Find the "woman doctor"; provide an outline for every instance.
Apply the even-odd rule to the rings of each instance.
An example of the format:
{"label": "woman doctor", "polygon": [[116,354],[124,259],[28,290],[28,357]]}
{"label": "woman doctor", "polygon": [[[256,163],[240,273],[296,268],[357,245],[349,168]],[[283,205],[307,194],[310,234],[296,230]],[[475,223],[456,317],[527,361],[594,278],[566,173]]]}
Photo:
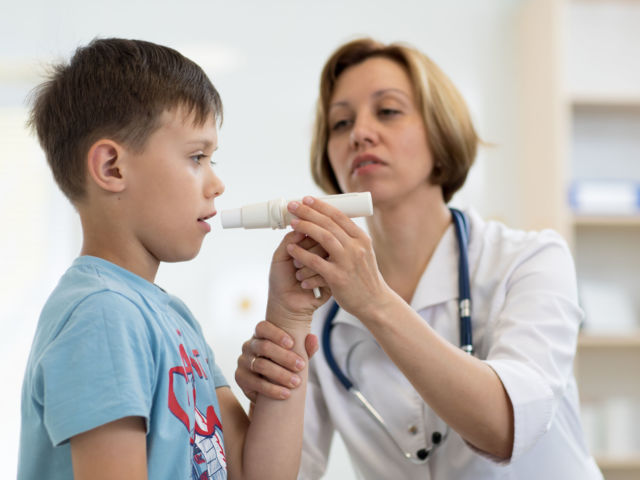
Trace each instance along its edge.
{"label": "woman doctor", "polygon": [[[289,246],[303,289],[329,288],[334,298],[315,313],[312,328],[325,347],[311,362],[305,420],[304,450],[300,478],[319,478],[325,470],[333,432],[340,433],[360,478],[445,479],[596,479],[603,478],[586,448],[580,423],[578,394],[572,369],[581,314],[577,301],[574,266],[565,242],[553,231],[531,232],[515,231],[495,222],[486,222],[472,209],[461,215],[446,205],[464,182],[476,154],[479,140],[462,97],[448,78],[427,56],[408,46],[361,39],[343,45],[329,58],[322,72],[311,156],[314,181],[328,193],[371,191],[375,214],[366,220],[370,237],[339,211],[310,196],[288,208],[299,219],[291,225],[320,244],[310,251]],[[278,398],[295,384],[296,357],[284,344],[285,334],[262,321],[239,359],[236,379],[250,399],[256,391]],[[459,281],[469,278],[472,308]],[[461,251],[468,255],[468,268],[464,268]],[[471,315],[471,339],[465,321]]]}

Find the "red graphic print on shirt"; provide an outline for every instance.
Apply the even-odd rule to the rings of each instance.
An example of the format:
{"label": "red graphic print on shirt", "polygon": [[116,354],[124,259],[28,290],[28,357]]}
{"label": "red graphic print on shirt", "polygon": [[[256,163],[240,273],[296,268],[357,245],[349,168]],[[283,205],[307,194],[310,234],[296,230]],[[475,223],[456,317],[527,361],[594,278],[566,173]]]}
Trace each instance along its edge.
{"label": "red graphic print on shirt", "polygon": [[[222,425],[212,405],[197,405],[197,391],[199,383],[201,388],[209,388],[209,384],[199,381],[209,379],[206,372],[199,360],[199,352],[192,349],[192,356],[188,355],[184,345],[180,344],[178,348],[182,364],[169,369],[169,391],[168,408],[190,433],[190,441],[192,448],[192,480],[221,480],[226,479],[226,460],[222,440]],[[177,395],[174,381],[187,385],[187,395]],[[181,401],[186,401],[186,405],[181,405]],[[180,387],[179,392],[184,391]]]}

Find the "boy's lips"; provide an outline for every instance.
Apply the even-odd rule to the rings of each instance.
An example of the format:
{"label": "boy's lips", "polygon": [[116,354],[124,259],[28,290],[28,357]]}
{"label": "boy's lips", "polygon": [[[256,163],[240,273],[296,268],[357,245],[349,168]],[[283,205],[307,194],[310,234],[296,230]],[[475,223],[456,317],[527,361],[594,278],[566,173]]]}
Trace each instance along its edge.
{"label": "boy's lips", "polygon": [[199,216],[198,221],[205,221],[213,217],[217,214],[217,211],[214,210],[213,212],[202,217],[200,217]]}
{"label": "boy's lips", "polygon": [[205,221],[215,216],[217,212],[213,210],[213,212],[197,219],[197,221],[204,229],[206,233],[210,232],[211,230],[211,226]]}

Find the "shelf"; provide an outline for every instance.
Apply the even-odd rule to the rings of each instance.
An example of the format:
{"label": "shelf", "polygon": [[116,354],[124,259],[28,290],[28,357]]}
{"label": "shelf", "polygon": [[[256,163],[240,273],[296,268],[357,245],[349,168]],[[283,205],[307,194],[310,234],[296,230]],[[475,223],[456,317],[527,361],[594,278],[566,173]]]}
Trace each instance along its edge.
{"label": "shelf", "polygon": [[569,99],[569,105],[576,107],[591,107],[614,108],[621,108],[640,109],[640,94],[616,95],[618,94],[597,94],[580,94],[572,95]]}
{"label": "shelf", "polygon": [[599,467],[604,470],[640,470],[640,452],[636,455],[622,456],[600,455],[595,455],[595,459]]}
{"label": "shelf", "polygon": [[630,331],[628,334],[598,334],[581,332],[578,338],[578,348],[582,349],[595,348],[640,348],[640,330]]}
{"label": "shelf", "polygon": [[573,226],[604,227],[640,227],[640,215],[588,215],[574,214],[572,220]]}

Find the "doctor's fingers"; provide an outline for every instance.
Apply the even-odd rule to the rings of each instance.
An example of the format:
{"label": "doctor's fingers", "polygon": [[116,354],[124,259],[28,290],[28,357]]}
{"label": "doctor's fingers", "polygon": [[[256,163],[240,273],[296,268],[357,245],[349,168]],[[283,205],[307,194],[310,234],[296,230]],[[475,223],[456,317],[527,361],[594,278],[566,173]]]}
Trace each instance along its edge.
{"label": "doctor's fingers", "polygon": [[[239,366],[242,361],[251,370],[257,373],[269,376],[273,370],[268,363],[275,363],[281,369],[288,370],[290,374],[295,374],[304,368],[305,364],[305,360],[292,351],[268,340],[254,338],[243,345],[242,353],[238,360]],[[282,384],[288,383],[288,380],[285,381],[278,378],[272,378]]]}
{"label": "doctor's fingers", "polygon": [[349,235],[356,238],[367,234],[345,214],[337,208],[324,201],[315,198],[311,196],[308,196],[303,199],[303,205],[307,206],[312,209],[330,218],[343,230]]}
{"label": "doctor's fingers", "polygon": [[235,378],[236,382],[248,399],[255,403],[258,393],[277,400],[289,398],[290,394],[290,389],[285,387],[274,384],[268,380],[246,368],[244,365],[240,365],[240,358],[235,374]]}
{"label": "doctor's fingers", "polygon": [[328,253],[328,257],[310,255],[295,244],[289,244],[286,249],[294,259],[295,267],[302,265],[318,273],[331,283],[326,270],[321,269],[326,262],[321,261],[325,258],[332,264],[337,265],[340,269],[352,271],[357,268],[365,268],[369,270],[373,265],[377,270],[377,263],[371,239],[366,234],[358,238],[348,237],[341,241],[336,238],[332,233],[317,225],[306,221],[298,221],[292,224],[295,230],[301,232],[317,241]]}
{"label": "doctor's fingers", "polygon": [[[312,247],[305,250],[316,255],[322,258],[326,258],[329,256],[325,249],[314,240],[310,239],[312,241],[316,244]],[[298,260],[294,259],[293,262],[295,268],[299,270],[303,270],[307,268]],[[305,278],[310,275],[306,272],[302,274]],[[304,279],[296,277],[300,280]],[[312,273],[315,274],[315,272]]]}
{"label": "doctor's fingers", "polygon": [[[310,237],[306,237],[303,241],[297,243],[297,245],[304,249],[321,257],[325,258],[329,255],[324,248],[316,241]],[[299,269],[305,267],[299,262],[295,260],[293,262],[295,267]]]}
{"label": "doctor's fingers", "polygon": [[[252,349],[255,345],[251,342],[255,339],[268,340],[289,350],[294,346],[293,338],[282,329],[270,322],[263,320],[257,324],[252,338],[245,342],[242,347],[242,351],[254,354]],[[318,340],[315,334],[309,333],[305,338],[305,348],[309,359],[315,354],[318,349]],[[302,369],[303,363],[298,370]]]}
{"label": "doctor's fingers", "polygon": [[[292,219],[291,224],[295,231],[302,231],[296,228],[296,224],[307,222],[314,224],[329,232],[341,242],[347,241],[351,236],[344,228],[331,217],[307,205],[293,202],[289,204],[289,211],[294,214],[297,218]],[[342,212],[336,210],[337,214],[343,216],[347,222],[352,223]],[[319,239],[311,236],[317,241],[321,243]]]}
{"label": "doctor's fingers", "polygon": [[[297,232],[305,235],[316,241],[324,250],[328,256],[335,257],[341,256],[344,250],[344,246],[355,240],[343,232],[336,235],[332,231],[312,222],[300,219],[294,219],[291,223],[292,228]],[[290,253],[291,243],[287,247]],[[321,257],[324,258],[326,254]]]}
{"label": "doctor's fingers", "polygon": [[265,394],[273,398],[284,398],[281,386],[287,389],[295,388],[300,384],[301,380],[299,376],[274,362],[270,358],[248,355],[243,353],[238,359],[238,367],[236,370],[236,381],[245,389]]}
{"label": "doctor's fingers", "polygon": [[[252,347],[251,342],[255,339],[269,340],[276,344],[288,349],[292,348],[294,344],[293,338],[287,333],[285,331],[274,324],[265,320],[261,320],[255,327],[254,334],[251,339],[243,344],[243,353]],[[259,354],[259,352],[253,352],[251,353]]]}

